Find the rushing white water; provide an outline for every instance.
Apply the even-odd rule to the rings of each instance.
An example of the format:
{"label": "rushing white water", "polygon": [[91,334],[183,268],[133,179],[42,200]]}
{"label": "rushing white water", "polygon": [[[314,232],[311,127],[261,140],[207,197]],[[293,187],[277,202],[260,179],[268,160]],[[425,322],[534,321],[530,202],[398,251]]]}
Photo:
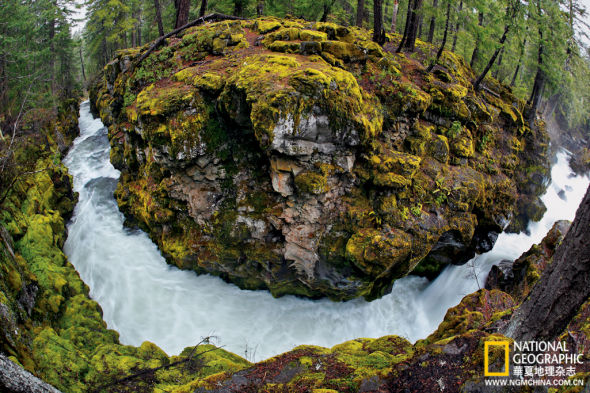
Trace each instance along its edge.
{"label": "rushing white water", "polygon": [[[476,258],[466,265],[449,267],[431,284],[424,278],[409,277],[396,281],[391,294],[370,303],[360,299],[342,303],[335,303],[327,300],[313,301],[287,296],[275,300],[267,291],[244,291],[217,278],[177,269],[168,265],[145,233],[123,228],[123,218],[112,195],[119,175],[109,162],[109,146],[105,129],[99,119],[93,119],[86,101],[80,109],[80,134],[65,161],[74,179],[74,188],[80,195],[69,230],[65,252],[91,290],[90,294],[102,307],[108,327],[117,330],[124,344],[138,345],[145,340],[154,342],[170,354],[178,354],[184,347],[196,344],[203,337],[211,335],[218,337],[217,343],[229,350],[252,359],[264,359],[302,344],[329,346],[357,337],[378,337],[390,334],[402,335],[412,341],[425,337],[436,329],[448,308],[457,304],[464,295],[477,289],[476,275],[481,283],[492,265],[503,259],[513,259],[541,239],[556,219],[572,219],[588,184],[587,178],[571,176],[563,152],[552,171],[553,181],[543,199],[549,209],[541,222],[530,225],[531,236],[501,234],[493,250]],[[565,201],[558,196],[560,189],[565,191]]]}

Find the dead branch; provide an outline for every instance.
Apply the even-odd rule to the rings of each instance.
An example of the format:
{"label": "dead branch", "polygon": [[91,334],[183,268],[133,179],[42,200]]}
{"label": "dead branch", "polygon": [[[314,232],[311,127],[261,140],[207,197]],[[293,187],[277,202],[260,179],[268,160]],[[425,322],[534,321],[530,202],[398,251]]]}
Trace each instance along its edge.
{"label": "dead branch", "polygon": [[206,22],[216,21],[231,20],[245,20],[246,18],[239,17],[217,13],[214,13],[201,17],[186,24],[156,39],[154,43],[149,47],[147,51],[143,53],[134,65],[135,68],[167,39],[171,37],[188,28],[199,25]]}
{"label": "dead branch", "polygon": [[152,374],[159,370],[171,368],[188,362],[197,358],[206,353],[220,349],[222,347],[216,347],[203,351],[204,352],[195,353],[197,349],[200,345],[208,343],[212,337],[204,337],[198,344],[194,346],[191,352],[183,359],[164,365],[158,367],[145,369],[136,373],[132,374],[116,380],[107,384],[100,386],[91,391],[91,393],[97,393],[102,390],[143,376]]}

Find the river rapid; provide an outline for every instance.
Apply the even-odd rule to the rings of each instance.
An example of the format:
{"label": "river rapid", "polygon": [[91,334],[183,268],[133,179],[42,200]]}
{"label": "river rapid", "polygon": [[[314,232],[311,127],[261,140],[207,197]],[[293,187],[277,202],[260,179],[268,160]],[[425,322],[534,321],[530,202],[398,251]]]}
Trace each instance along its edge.
{"label": "river rapid", "polygon": [[549,209],[542,220],[529,226],[529,234],[501,234],[491,252],[477,256],[465,265],[447,267],[431,284],[425,278],[407,277],[396,281],[390,294],[372,302],[358,299],[342,303],[320,300],[315,301],[287,296],[275,300],[267,291],[242,290],[215,277],[180,270],[167,264],[156,246],[144,232],[123,227],[124,218],[113,196],[119,173],[110,163],[107,131],[99,119],[94,119],[89,110],[89,102],[84,102],[80,111],[80,134],[64,161],[73,177],[75,191],[79,192],[79,201],[69,225],[65,251],[69,259],[89,286],[91,297],[101,305],[108,327],[119,332],[121,343],[138,346],[145,340],[153,342],[172,355],[208,336],[216,336],[215,343],[236,354],[258,361],[289,350],[298,345],[311,344],[328,347],[356,337],[377,337],[393,334],[405,337],[412,342],[425,337],[435,330],[449,308],[457,304],[462,297],[482,286],[490,267],[503,259],[514,259],[542,239],[557,219],[572,219],[589,183],[588,178],[572,175],[567,163],[566,153],[560,153],[552,169],[552,181],[542,199]]}

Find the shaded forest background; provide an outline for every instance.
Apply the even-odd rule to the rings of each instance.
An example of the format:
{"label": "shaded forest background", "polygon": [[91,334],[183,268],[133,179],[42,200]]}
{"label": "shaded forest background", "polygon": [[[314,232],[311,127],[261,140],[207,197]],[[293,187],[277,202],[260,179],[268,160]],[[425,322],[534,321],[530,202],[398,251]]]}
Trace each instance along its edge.
{"label": "shaded forest background", "polygon": [[[403,37],[399,50],[413,53],[415,38],[432,43],[434,48],[451,50],[461,55],[481,77],[490,76],[510,86],[518,96],[529,101],[535,112],[536,108],[557,111],[568,127],[585,130],[582,134],[587,135],[590,128],[590,69],[589,50],[583,46],[586,12],[580,0],[272,0],[87,0],[83,5],[86,10],[86,23],[83,31],[71,34],[76,23],[74,10],[81,5],[71,0],[3,0],[0,4],[0,141],[5,146],[0,171],[4,168],[10,149],[6,150],[23,121],[27,123],[43,114],[42,110],[56,113],[64,98],[80,95],[87,79],[98,73],[119,49],[144,45],[195,18],[214,12],[244,17],[269,16],[301,18],[310,21],[326,21],[371,29],[376,26],[374,39],[381,43],[388,39],[396,41]],[[435,63],[437,50],[433,50],[431,64]],[[396,32],[399,36],[385,35]]]}

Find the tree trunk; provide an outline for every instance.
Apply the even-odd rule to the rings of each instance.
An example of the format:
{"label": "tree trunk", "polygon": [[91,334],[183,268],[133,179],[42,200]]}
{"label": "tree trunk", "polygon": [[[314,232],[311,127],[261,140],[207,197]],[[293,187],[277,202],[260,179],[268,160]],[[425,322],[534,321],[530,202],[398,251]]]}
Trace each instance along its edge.
{"label": "tree trunk", "polygon": [[455,26],[453,42],[451,51],[455,53],[456,47],[457,39],[460,23],[460,18],[463,6],[463,1],[461,0],[459,6],[457,14],[457,22]]}
{"label": "tree trunk", "polygon": [[161,9],[160,5],[159,0],[154,0],[154,4],[156,17],[156,23],[157,21],[159,35],[160,37],[164,35],[163,23],[162,22]]}
{"label": "tree trunk", "polygon": [[82,40],[80,43],[79,49],[79,53],[81,64],[81,68],[84,84],[85,86],[87,82],[85,72],[84,59],[82,53]]}
{"label": "tree trunk", "polygon": [[393,9],[392,19],[391,28],[391,33],[396,33],[397,22],[397,18],[398,12],[399,2],[398,0],[394,0]]}
{"label": "tree trunk", "polygon": [[397,50],[397,52],[404,50],[411,52],[413,52],[415,48],[415,42],[417,37],[418,25],[420,24],[421,18],[419,12],[423,2],[423,0],[410,0],[408,12],[408,16],[405,30],[404,37]]}
{"label": "tree trunk", "polygon": [[257,16],[259,17],[263,16],[264,12],[264,4],[265,6],[264,0],[258,0],[256,8],[257,12]]}
{"label": "tree trunk", "polygon": [[[480,37],[480,32],[478,31],[477,37],[474,49],[472,53],[472,55],[470,63],[471,68],[473,69],[475,65],[478,60],[479,53]],[[483,22],[484,16],[483,12],[479,12],[478,19],[478,25],[480,28],[483,26]]]}
{"label": "tree trunk", "polygon": [[539,105],[544,89],[546,81],[545,74],[543,68],[543,63],[542,59],[543,47],[541,43],[539,48],[538,63],[538,67],[534,82],[532,91],[528,103],[530,106],[527,118],[530,124],[534,122],[536,115],[537,109]]}
{"label": "tree trunk", "polygon": [[[234,15],[240,17],[243,15],[244,9],[244,0],[234,0]],[[292,4],[292,1],[289,3]],[[292,9],[291,12],[292,14]]]}
{"label": "tree trunk", "polygon": [[570,228],[563,241],[554,254],[552,263],[546,268],[537,284],[533,288],[529,295],[513,315],[506,331],[506,335],[519,341],[540,340],[553,340],[561,334],[580,307],[590,297],[590,230],[590,186],[577,210],[576,216]]}
{"label": "tree trunk", "polygon": [[[436,20],[435,16],[433,15],[430,20],[429,32],[428,35],[427,42],[431,43],[433,42],[435,30]],[[436,13],[436,10],[438,6],[438,0],[433,0],[433,4],[432,6]]]}
{"label": "tree trunk", "polygon": [[451,9],[451,2],[449,1],[447,5],[446,16],[445,28],[441,45],[437,53],[436,57],[434,61],[429,67],[427,71],[429,73],[431,72],[434,67],[437,63],[443,52],[445,47],[448,35],[450,17]]}
{"label": "tree trunk", "polygon": [[492,75],[494,77],[492,78],[498,79],[498,75],[502,64],[504,52],[504,46],[500,52],[500,53],[497,64],[494,71]]}
{"label": "tree trunk", "polygon": [[364,7],[365,1],[363,0],[357,0],[356,20],[356,26],[361,27],[362,27],[364,14],[364,10],[365,6]]}
{"label": "tree trunk", "polygon": [[474,90],[479,90],[480,85],[483,80],[491,68],[495,61],[499,53],[503,49],[503,45],[506,39],[508,33],[510,29],[510,25],[506,24],[503,34],[499,42],[499,46],[496,50],[481,74],[479,76],[474,84]]}
{"label": "tree trunk", "polygon": [[527,42],[526,33],[528,33],[528,25],[527,28],[525,32],[525,37],[523,41],[519,56],[518,62],[510,84],[511,86],[515,86],[515,84],[522,62],[522,61],[526,47]]}
{"label": "tree trunk", "polygon": [[385,33],[383,29],[382,3],[382,0],[374,0],[374,18],[373,41],[379,44],[379,45],[383,45],[385,41]]}
{"label": "tree trunk", "polygon": [[176,16],[175,29],[184,26],[188,21],[189,12],[190,4],[190,0],[175,0]]}
{"label": "tree trunk", "polygon": [[208,4],[208,0],[201,0],[201,4],[199,13],[199,17],[203,17],[205,15],[207,8]]}
{"label": "tree trunk", "polygon": [[56,74],[55,67],[55,27],[56,21],[53,16],[49,23],[49,50],[50,48],[49,65],[48,63],[50,74],[50,90],[53,96],[55,95],[56,87],[55,79]]}

